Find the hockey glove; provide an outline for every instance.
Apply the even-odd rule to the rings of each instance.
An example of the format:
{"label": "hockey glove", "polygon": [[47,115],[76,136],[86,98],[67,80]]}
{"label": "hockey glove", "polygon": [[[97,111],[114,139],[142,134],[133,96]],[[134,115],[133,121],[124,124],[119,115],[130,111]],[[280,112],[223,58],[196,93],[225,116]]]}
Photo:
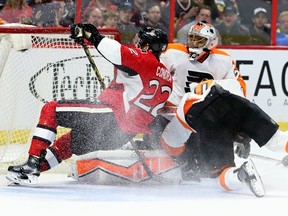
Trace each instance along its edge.
{"label": "hockey glove", "polygon": [[70,26],[70,31],[71,33],[70,38],[74,40],[75,42],[79,44],[83,44],[84,42],[84,40],[83,29],[81,25],[83,24],[74,24]]}
{"label": "hockey glove", "polygon": [[238,157],[246,159],[249,157],[250,151],[251,150],[250,143],[251,139],[247,137],[245,137],[238,135],[237,138],[234,143],[234,149],[235,155],[236,153]]}
{"label": "hockey glove", "polygon": [[82,40],[83,42],[83,38],[87,39],[90,43],[91,42],[96,48],[100,42],[104,37],[105,36],[102,36],[94,25],[90,24],[84,24],[78,23],[80,24],[74,24],[70,26],[71,35],[70,37],[75,40],[75,42],[81,41]]}

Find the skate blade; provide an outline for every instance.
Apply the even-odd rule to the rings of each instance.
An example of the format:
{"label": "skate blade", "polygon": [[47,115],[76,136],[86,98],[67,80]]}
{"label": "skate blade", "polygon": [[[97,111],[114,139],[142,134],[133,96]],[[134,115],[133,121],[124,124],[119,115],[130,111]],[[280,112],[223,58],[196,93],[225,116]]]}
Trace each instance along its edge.
{"label": "skate blade", "polygon": [[264,197],[266,195],[266,191],[265,190],[264,185],[261,178],[256,169],[254,163],[250,157],[249,161],[250,165],[249,165],[255,177],[255,179],[252,179],[249,185],[250,188],[257,198],[258,197]]}
{"label": "skate blade", "polygon": [[33,186],[37,184],[38,182],[38,176],[32,175],[28,175],[27,173],[27,178],[24,179],[22,174],[12,172],[8,172],[7,176],[6,174],[6,178],[9,182],[8,185],[18,185],[29,186]]}

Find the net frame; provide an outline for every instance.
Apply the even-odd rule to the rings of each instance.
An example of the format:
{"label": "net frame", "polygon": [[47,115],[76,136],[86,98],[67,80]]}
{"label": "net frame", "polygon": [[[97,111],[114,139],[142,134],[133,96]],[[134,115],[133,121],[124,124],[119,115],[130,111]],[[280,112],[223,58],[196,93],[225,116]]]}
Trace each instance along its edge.
{"label": "net frame", "polygon": [[[35,80],[37,77],[37,72],[30,80],[33,84],[33,78],[34,76],[34,90],[31,86],[29,89],[33,96],[33,89],[34,91],[34,101],[36,97],[37,105],[31,105],[31,110],[35,115],[33,121],[28,117],[23,121],[31,121],[30,125],[26,127],[18,129],[14,127],[9,127],[5,130],[1,129],[1,125],[6,124],[2,120],[0,123],[0,174],[6,171],[8,166],[18,164],[26,160],[34,128],[36,127],[41,108],[46,101],[50,101],[52,99],[59,99],[54,95],[49,99],[42,97],[35,90]],[[45,45],[45,49],[52,50],[49,54],[52,56],[55,50],[70,49],[77,50],[84,53],[80,56],[73,56],[71,61],[82,60],[86,61],[87,66],[89,64],[88,59],[86,59],[83,48],[79,45],[74,43],[68,47],[66,43],[71,43],[71,39],[69,38],[70,30],[69,28],[46,28],[38,27],[0,26],[0,43],[5,37],[5,35],[16,34],[20,34],[31,35],[32,41],[32,50],[19,51],[24,55],[34,49],[43,49],[43,45],[37,42],[36,38],[50,38],[50,42]],[[99,32],[107,37],[120,41],[120,32],[116,29],[99,29]],[[9,84],[1,84],[1,80],[4,79],[11,83],[16,80],[10,80],[5,76],[7,68],[0,72],[0,90],[4,91],[9,90],[14,91],[14,89],[9,88]],[[90,43],[89,48],[93,58],[104,58],[95,52],[96,50]],[[0,107],[0,115],[4,115],[6,110],[16,110],[17,102],[15,106],[9,106],[3,109]],[[57,132],[57,138],[70,129],[58,127]],[[17,98],[22,90],[15,90],[10,96]],[[62,168],[55,169],[54,172],[61,171],[59,172],[67,171],[67,166],[63,165]],[[9,52],[8,60],[7,58],[5,64],[10,61],[13,62],[11,55]],[[8,121],[13,123],[18,116],[16,115]],[[99,85],[91,78],[92,86]],[[99,90],[100,86],[96,86],[92,92]],[[68,61],[64,60],[58,64],[67,64]],[[93,73],[92,68],[88,69],[91,77]],[[4,101],[0,94],[0,100],[5,103],[5,99]],[[50,62],[46,62],[47,67],[44,71],[47,69]],[[20,67],[24,68],[28,66],[22,65]],[[111,78],[105,81],[107,82],[111,81]],[[43,78],[41,82],[45,82],[45,78]],[[16,87],[20,87],[24,87],[20,84]],[[13,64],[17,64],[16,60]],[[11,51],[14,53],[18,51]],[[27,103],[31,103],[28,100]],[[41,90],[46,91],[47,89]]]}

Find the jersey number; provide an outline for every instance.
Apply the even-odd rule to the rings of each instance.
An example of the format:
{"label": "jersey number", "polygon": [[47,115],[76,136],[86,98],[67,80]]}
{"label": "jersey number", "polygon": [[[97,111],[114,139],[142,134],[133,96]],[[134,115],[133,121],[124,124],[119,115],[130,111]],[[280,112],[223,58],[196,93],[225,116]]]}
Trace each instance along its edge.
{"label": "jersey number", "polygon": [[[138,99],[134,101],[134,104],[149,113],[150,112],[153,116],[157,116],[157,111],[161,108],[163,107],[172,91],[172,89],[168,86],[163,86],[159,87],[159,81],[157,80],[150,80],[149,83],[149,87],[156,86],[155,90],[153,94],[140,95]],[[158,91],[160,91],[161,99],[161,100],[157,105],[149,106],[143,103],[147,100],[150,100],[156,95]],[[167,96],[164,97],[163,95],[165,92]]]}

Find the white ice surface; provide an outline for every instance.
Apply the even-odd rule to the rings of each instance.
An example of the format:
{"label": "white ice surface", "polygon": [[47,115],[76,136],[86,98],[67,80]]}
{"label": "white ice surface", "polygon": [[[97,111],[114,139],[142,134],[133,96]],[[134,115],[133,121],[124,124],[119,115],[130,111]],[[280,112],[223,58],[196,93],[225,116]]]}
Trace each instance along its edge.
{"label": "white ice surface", "polygon": [[[84,215],[100,215],[98,216],[115,215],[152,216],[157,215],[161,216],[172,215],[178,216],[182,215],[186,216],[211,215],[248,216],[255,215],[259,216],[266,215],[272,216],[279,215],[287,215],[288,195],[288,168],[273,161],[258,159],[254,158],[253,160],[263,180],[266,190],[266,196],[262,198],[257,198],[246,188],[239,191],[231,192],[222,191],[213,180],[204,180],[200,183],[196,183],[177,185],[163,185],[158,184],[148,185],[95,185],[80,183],[68,178],[66,174],[46,174],[44,173],[40,176],[38,185],[33,187],[15,186],[7,186],[7,182],[4,175],[0,175],[0,209],[1,215],[34,216],[53,215]],[[265,150],[261,152],[265,155]]]}

